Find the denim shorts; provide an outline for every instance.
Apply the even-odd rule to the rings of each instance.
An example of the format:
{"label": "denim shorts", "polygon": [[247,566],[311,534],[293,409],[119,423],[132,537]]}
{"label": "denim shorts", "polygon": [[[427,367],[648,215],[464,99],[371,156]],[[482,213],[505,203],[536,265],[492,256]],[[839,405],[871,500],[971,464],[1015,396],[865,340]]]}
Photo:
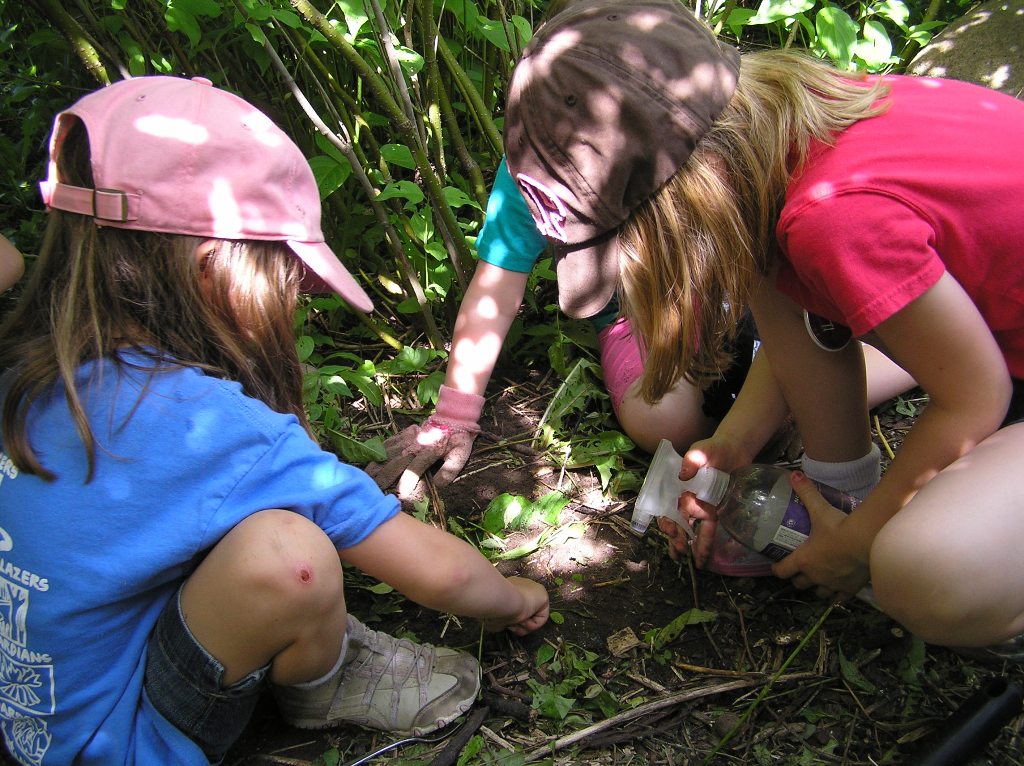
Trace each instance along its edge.
{"label": "denim shorts", "polygon": [[155,708],[172,724],[199,746],[213,764],[219,763],[232,745],[239,737],[250,719],[265,685],[269,666],[256,670],[227,687],[220,687],[224,668],[195,638],[187,626],[180,611],[180,588],[160,615],[149,639],[144,685],[146,692]]}

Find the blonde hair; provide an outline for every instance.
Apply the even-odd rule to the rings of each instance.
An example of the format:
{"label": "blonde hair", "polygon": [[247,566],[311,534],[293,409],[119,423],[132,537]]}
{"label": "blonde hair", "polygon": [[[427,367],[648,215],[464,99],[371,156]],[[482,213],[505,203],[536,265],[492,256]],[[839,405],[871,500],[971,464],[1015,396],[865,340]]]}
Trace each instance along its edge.
{"label": "blonde hair", "polygon": [[814,140],[831,143],[837,134],[854,123],[885,110],[876,102],[888,92],[886,87],[837,70],[806,55],[785,51],[767,51],[743,55],[738,85],[731,101],[681,170],[656,194],[635,210],[619,232],[623,309],[648,351],[640,391],[647,402],[656,402],[682,377],[701,388],[720,378],[731,359],[723,348],[734,336],[757,280],[769,271],[775,250],[774,230],[791,176],[803,165]]}
{"label": "blonde hair", "polygon": [[[117,353],[130,348],[152,362],[142,368],[153,373],[169,364],[198,367],[213,376],[238,381],[245,392],[276,410],[294,414],[308,428],[302,405],[302,372],[295,349],[293,319],[303,267],[281,242],[221,242],[203,264],[206,285],[202,285],[196,252],[202,238],[97,226],[90,217],[52,210],[35,270],[16,306],[0,327],[0,369],[11,369],[12,380],[2,407],[3,447],[20,470],[51,480],[56,477],[39,462],[26,433],[28,411],[33,403],[60,389],[88,456],[88,482],[93,476],[97,444],[81,399],[90,382],[76,379],[76,372],[88,361],[107,358],[117,365],[129,364]],[[79,123],[70,129],[57,164],[61,180],[77,186],[93,187],[85,132]]]}

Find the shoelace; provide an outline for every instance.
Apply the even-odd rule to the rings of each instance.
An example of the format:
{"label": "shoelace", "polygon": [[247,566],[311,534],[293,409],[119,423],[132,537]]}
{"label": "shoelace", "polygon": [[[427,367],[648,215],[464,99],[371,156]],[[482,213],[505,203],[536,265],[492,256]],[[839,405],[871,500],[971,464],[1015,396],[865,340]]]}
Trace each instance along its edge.
{"label": "shoelace", "polygon": [[[415,672],[420,709],[424,707],[427,701],[427,687],[432,663],[428,660],[432,649],[427,645],[416,644],[405,639],[398,639],[386,633],[371,630],[364,627],[364,634],[359,637],[352,636],[367,654],[362,660],[357,659],[358,667],[366,667],[373,671],[368,677],[368,684],[363,697],[364,704],[369,705],[384,677],[389,674],[392,681],[390,708],[390,721],[397,729],[398,723],[398,713],[402,694],[408,681]],[[411,655],[411,664],[403,668],[396,660],[401,649],[408,649]],[[375,660],[378,656],[384,658],[383,667]]]}

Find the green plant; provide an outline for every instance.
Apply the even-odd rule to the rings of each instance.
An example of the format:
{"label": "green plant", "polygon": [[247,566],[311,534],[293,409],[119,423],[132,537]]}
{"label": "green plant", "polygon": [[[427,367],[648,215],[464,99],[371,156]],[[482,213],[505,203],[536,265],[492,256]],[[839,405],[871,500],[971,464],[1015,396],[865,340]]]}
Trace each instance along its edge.
{"label": "green plant", "polygon": [[574,645],[560,642],[557,646],[546,642],[537,651],[535,658],[536,667],[543,668],[550,680],[544,683],[531,678],[528,683],[533,693],[533,705],[540,715],[563,724],[570,722],[570,713],[580,708],[599,712],[606,717],[613,715],[620,710],[621,705],[607,689],[598,676],[596,670],[600,662],[599,655]]}
{"label": "green plant", "polygon": [[[511,560],[525,557],[548,545],[564,544],[570,540],[582,537],[585,530],[585,524],[575,523],[559,525],[559,513],[569,503],[568,498],[558,492],[551,492],[534,503],[522,497],[504,493],[493,499],[488,506],[478,527],[483,536],[475,544],[492,560]],[[508,538],[512,533],[523,533],[539,525],[544,526],[543,530],[534,536],[526,537],[510,548]],[[460,526],[459,532],[465,533]]]}

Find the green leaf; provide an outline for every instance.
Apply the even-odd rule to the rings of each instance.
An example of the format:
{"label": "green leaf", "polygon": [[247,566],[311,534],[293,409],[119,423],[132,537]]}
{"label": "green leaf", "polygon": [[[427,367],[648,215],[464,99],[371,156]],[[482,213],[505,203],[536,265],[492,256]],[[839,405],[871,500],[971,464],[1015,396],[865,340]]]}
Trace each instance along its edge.
{"label": "green leaf", "polygon": [[395,55],[402,71],[408,76],[416,75],[423,69],[425,61],[422,55],[417,51],[395,44]]}
{"label": "green leaf", "polygon": [[503,493],[492,500],[485,511],[481,525],[484,530],[493,534],[498,534],[504,531],[512,521],[520,515],[527,502],[525,498],[507,493]]}
{"label": "green leaf", "polygon": [[419,302],[415,296],[411,296],[397,304],[396,309],[399,313],[406,314],[416,314],[420,312]]}
{"label": "green leaf", "polygon": [[130,73],[134,76],[141,76],[147,73],[146,59],[143,51],[140,45],[134,38],[127,34],[121,34],[118,39],[121,46],[127,55],[128,67]]}
{"label": "green leaf", "polygon": [[595,467],[598,472],[601,483],[602,490],[607,490],[612,477],[613,471],[621,465],[621,460],[616,457],[609,457],[602,461],[595,463]]}
{"label": "green leaf", "polygon": [[332,431],[330,435],[331,443],[347,462],[358,464],[365,464],[373,462],[384,462],[387,458],[387,453],[381,437],[377,436],[363,442],[340,432]]}
{"label": "green leaf", "polygon": [[482,210],[481,206],[471,197],[457,187],[445,186],[443,192],[446,203],[451,207],[456,209],[465,205],[469,205],[478,210]]}
{"label": "green leaf", "polygon": [[314,142],[319,150],[330,157],[334,158],[337,163],[348,165],[349,163],[348,159],[339,147],[335,144],[333,140],[318,130],[313,133]]}
{"label": "green leaf", "polygon": [[262,46],[266,38],[265,34],[259,26],[255,24],[246,22],[244,26],[249,33],[253,41]]}
{"label": "green leaf", "polygon": [[298,29],[302,27],[302,20],[297,14],[290,10],[286,9],[271,9],[270,12],[273,18],[292,29]]}
{"label": "green leaf", "polygon": [[557,720],[564,720],[576,701],[558,694],[555,688],[549,685],[542,685],[530,679],[529,684],[533,692],[533,706],[543,716]]}
{"label": "green leaf", "polygon": [[340,368],[327,380],[328,385],[335,383],[335,378],[356,388],[373,406],[379,406],[383,401],[380,387],[375,379],[372,364],[368,368],[365,362],[358,369],[352,370]]}
{"label": "green leaf", "polygon": [[650,640],[654,650],[658,650],[677,638],[686,626],[709,622],[717,619],[718,613],[696,609],[691,609],[681,614],[667,625],[653,633]]}
{"label": "green leaf", "polygon": [[508,54],[511,50],[504,26],[500,22],[484,18],[478,18],[477,32],[493,45]]}
{"label": "green leaf", "polygon": [[569,499],[560,492],[554,491],[545,495],[533,504],[534,513],[546,523],[553,526],[558,523],[561,511],[568,505]]}
{"label": "green leaf", "polygon": [[549,614],[549,618],[553,624],[560,625],[564,624],[565,618],[561,613],[557,611],[551,611]]}
{"label": "green leaf", "polygon": [[424,207],[417,211],[409,220],[409,227],[414,237],[421,243],[425,243],[433,239],[435,229],[432,216],[432,210],[428,207]]}
{"label": "green leaf", "polygon": [[869,9],[871,13],[878,15],[890,21],[906,31],[910,15],[910,10],[905,3],[900,0],[883,0],[882,2],[871,5]]}
{"label": "green leaf", "polygon": [[416,387],[417,398],[422,405],[427,406],[436,404],[439,394],[439,390],[445,379],[445,374],[440,371],[435,371],[422,380]]}
{"label": "green leaf", "polygon": [[815,25],[817,36],[817,45],[826,52],[838,68],[843,69],[849,68],[853,55],[853,49],[856,42],[859,30],[855,21],[841,8],[834,6],[826,6],[819,11],[815,20]]}
{"label": "green leaf", "polygon": [[919,686],[921,682],[921,678],[927,653],[925,643],[918,638],[914,637],[911,642],[911,645],[906,657],[901,665],[901,670],[900,674],[904,682],[915,686]]}
{"label": "green leaf", "polygon": [[425,523],[427,522],[427,515],[430,511],[430,498],[420,498],[413,501],[413,515],[419,520]]}
{"label": "green leaf", "polygon": [[867,693],[874,693],[877,687],[862,674],[857,666],[846,658],[840,646],[839,651],[839,659],[841,675],[846,682],[851,686]]}
{"label": "green leaf", "polygon": [[444,7],[455,20],[458,21],[467,32],[475,32],[482,17],[476,4],[471,0],[446,0]]}
{"label": "green leaf", "polygon": [[173,32],[181,32],[187,36],[192,46],[195,47],[199,42],[201,38],[201,33],[200,28],[194,16],[186,10],[177,6],[176,4],[172,3],[168,5],[164,16],[169,30]]}
{"label": "green leaf", "polygon": [[385,366],[381,366],[390,374],[405,374],[423,371],[427,364],[442,354],[435,350],[422,347],[403,346],[394,359]]}
{"label": "green leaf", "polygon": [[455,766],[470,766],[470,764],[479,763],[474,757],[486,749],[486,744],[482,736],[474,734],[462,749]]}
{"label": "green leaf", "polygon": [[532,26],[529,20],[519,15],[513,15],[512,19],[512,23],[517,32],[518,42],[521,50],[531,40],[533,32]]}
{"label": "green leaf", "polygon": [[390,143],[382,145],[380,150],[382,158],[390,164],[412,170],[416,168],[416,164],[411,151],[407,145]]}
{"label": "green leaf", "polygon": [[340,0],[337,5],[343,10],[350,43],[358,35],[363,26],[367,23],[368,19],[365,9],[365,4],[360,0]]}
{"label": "green leaf", "polygon": [[304,362],[309,359],[315,348],[315,342],[311,337],[304,335],[299,337],[296,343],[296,348],[300,363]]}
{"label": "green leaf", "polygon": [[616,697],[606,690],[602,690],[602,692],[594,698],[593,703],[601,712],[605,718],[609,718],[619,712],[622,708],[622,706]]}
{"label": "green leaf", "polygon": [[354,395],[344,378],[336,374],[328,377],[324,380],[324,386],[326,390],[333,394],[347,398],[354,398]]}
{"label": "green leaf", "polygon": [[390,182],[385,187],[376,197],[377,202],[395,198],[408,200],[407,201],[417,205],[423,201],[424,197],[423,193],[419,186],[412,182],[403,180]]}
{"label": "green leaf", "polygon": [[770,24],[796,16],[813,8],[816,0],[762,0],[755,15],[747,22],[752,25]]}
{"label": "green leaf", "polygon": [[909,417],[914,417],[917,413],[917,408],[912,400],[905,399],[902,397],[897,397],[895,408],[897,413]]}
{"label": "green leaf", "polygon": [[536,655],[536,660],[535,664],[539,667],[544,665],[554,657],[556,653],[556,648],[547,643],[543,643],[538,649]]}
{"label": "green leaf", "polygon": [[733,8],[726,21],[725,25],[733,36],[739,37],[742,33],[743,28],[751,24],[755,14],[754,10],[742,8]]}
{"label": "green leaf", "polygon": [[343,185],[352,173],[351,167],[346,159],[342,157],[340,161],[333,156],[319,155],[310,159],[309,163],[314,175],[320,195],[320,200],[324,199]]}
{"label": "green leaf", "polygon": [[864,23],[863,34],[863,39],[858,40],[854,47],[854,54],[859,58],[864,61],[869,71],[878,71],[893,62],[893,48],[886,29],[882,23],[874,20],[869,20]]}

